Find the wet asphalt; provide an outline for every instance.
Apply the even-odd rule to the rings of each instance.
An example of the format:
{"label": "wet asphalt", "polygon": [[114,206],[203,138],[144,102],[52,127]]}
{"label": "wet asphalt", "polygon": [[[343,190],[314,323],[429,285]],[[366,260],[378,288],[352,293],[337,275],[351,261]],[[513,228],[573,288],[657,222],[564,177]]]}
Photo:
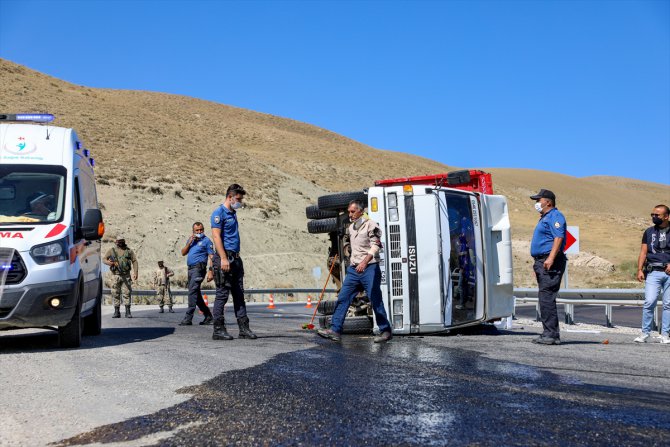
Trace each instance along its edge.
{"label": "wet asphalt", "polygon": [[[293,336],[315,337],[312,348],[277,355],[265,363],[245,369],[226,372],[201,384],[178,390],[193,395],[184,402],[154,413],[103,426],[58,443],[64,445],[137,441],[141,445],[180,446],[249,445],[474,445],[478,446],[533,445],[618,445],[643,446],[668,445],[670,437],[670,388],[650,390],[631,382],[626,386],[586,381],[525,363],[492,358],[474,350],[459,348],[455,337],[396,337],[385,345],[373,345],[371,336],[346,336],[341,343],[335,343],[296,329],[305,318],[285,315],[277,325]],[[470,343],[495,343],[497,330],[491,329],[481,335],[471,334]],[[252,321],[259,322],[271,315],[261,308],[252,310]],[[646,347],[652,355],[670,355],[659,345]],[[150,435],[171,430],[170,437],[149,441]],[[253,341],[237,340],[233,343],[245,343],[253,350]],[[528,345],[528,337],[523,334],[518,341]],[[646,375],[643,380],[656,380]],[[549,349],[570,349],[563,346]]]}

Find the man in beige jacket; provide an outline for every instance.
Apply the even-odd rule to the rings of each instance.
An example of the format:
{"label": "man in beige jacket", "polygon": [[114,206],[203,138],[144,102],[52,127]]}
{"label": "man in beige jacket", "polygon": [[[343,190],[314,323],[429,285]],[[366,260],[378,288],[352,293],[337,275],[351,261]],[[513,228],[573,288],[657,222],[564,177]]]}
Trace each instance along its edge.
{"label": "man in beige jacket", "polygon": [[340,291],[336,307],[331,322],[331,329],[321,329],[317,331],[318,335],[339,342],[342,330],[342,326],[349,306],[358,293],[359,287],[363,287],[371,303],[380,332],[379,336],[375,337],[374,342],[379,343],[386,342],[392,338],[390,326],[383,303],[381,291],[381,270],[379,266],[379,252],[381,248],[381,231],[377,223],[364,216],[364,205],[356,201],[351,201],[347,210],[351,221],[344,238],[344,250],[350,252],[350,265],[347,269],[345,278]]}

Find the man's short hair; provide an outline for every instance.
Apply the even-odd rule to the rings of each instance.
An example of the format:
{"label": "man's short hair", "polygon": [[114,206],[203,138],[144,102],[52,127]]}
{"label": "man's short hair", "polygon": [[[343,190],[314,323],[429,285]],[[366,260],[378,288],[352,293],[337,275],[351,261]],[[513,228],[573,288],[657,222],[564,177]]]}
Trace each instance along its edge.
{"label": "man's short hair", "polygon": [[665,215],[670,214],[670,209],[667,205],[661,204],[657,205],[653,208],[663,208],[665,210],[664,213]]}
{"label": "man's short hair", "polygon": [[364,211],[365,207],[360,201],[356,200],[353,200],[349,202],[349,206],[353,205],[357,206],[357,207],[360,211]]}
{"label": "man's short hair", "polygon": [[202,222],[200,222],[198,221],[193,223],[192,228],[193,229],[197,226],[202,226],[204,230],[204,226]]}
{"label": "man's short hair", "polygon": [[226,192],[226,197],[230,196],[232,193],[232,196],[242,195],[242,196],[246,195],[246,192],[241,185],[237,184],[231,184],[228,188]]}

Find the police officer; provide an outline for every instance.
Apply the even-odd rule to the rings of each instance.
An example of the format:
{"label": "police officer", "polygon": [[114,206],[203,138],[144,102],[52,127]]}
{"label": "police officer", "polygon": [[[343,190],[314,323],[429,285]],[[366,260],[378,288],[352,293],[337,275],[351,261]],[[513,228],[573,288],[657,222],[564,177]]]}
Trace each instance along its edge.
{"label": "police officer", "polygon": [[639,253],[637,279],[641,282],[645,281],[645,300],[643,308],[642,327],[642,333],[634,341],[638,343],[648,342],[652,328],[653,317],[659,295],[662,296],[663,309],[662,316],[662,326],[660,342],[664,344],[670,344],[670,210],[667,205],[658,205],[652,210],[651,217],[654,225],[646,229],[643,235],[641,249]]}
{"label": "police officer", "polygon": [[243,281],[244,271],[242,259],[240,255],[240,237],[236,210],[240,209],[246,192],[239,184],[232,184],[227,188],[225,200],[213,213],[211,217],[212,235],[215,251],[212,261],[214,278],[216,286],[216,296],[213,314],[214,322],[214,329],[212,339],[217,340],[230,340],[234,338],[227,333],[224,318],[224,306],[232,293],[234,308],[239,328],[239,338],[257,339],[256,335],[250,330],[244,298],[244,288]]}
{"label": "police officer", "polygon": [[543,332],[541,336],[533,340],[534,343],[548,345],[560,345],[560,338],[556,298],[567,263],[567,259],[564,253],[566,230],[566,220],[563,214],[555,207],[556,201],[555,195],[551,190],[541,189],[538,193],[529,198],[535,200],[535,210],[542,215],[535,229],[531,243],[531,255],[534,259],[533,267],[538,284],[538,294]]}
{"label": "police officer", "polygon": [[204,225],[200,222],[195,222],[192,227],[192,234],[181,251],[182,256],[187,256],[188,278],[188,308],[183,320],[178,325],[183,326],[192,325],[192,321],[195,311],[196,306],[201,310],[205,318],[198,324],[203,325],[212,324],[213,319],[212,314],[208,306],[204,302],[201,291],[201,284],[207,274],[207,281],[211,281],[213,276],[212,267],[207,268],[208,261],[211,261],[214,250],[212,241],[204,235]]}
{"label": "police officer", "polygon": [[[109,249],[104,256],[103,262],[109,266],[113,275],[111,291],[115,310],[112,318],[120,318],[120,305],[125,303],[125,318],[132,318],[131,311],[131,307],[132,281],[137,281],[138,275],[138,264],[137,259],[133,251],[126,245],[125,238],[119,235],[115,241],[115,247]],[[131,269],[132,271],[132,280],[131,277]]]}
{"label": "police officer", "polygon": [[164,313],[164,306],[167,295],[168,309],[169,313],[174,313],[173,308],[173,299],[170,287],[170,277],[174,276],[174,271],[165,266],[163,261],[158,261],[158,268],[154,271],[152,283],[156,289],[160,299],[159,306],[159,313]]}

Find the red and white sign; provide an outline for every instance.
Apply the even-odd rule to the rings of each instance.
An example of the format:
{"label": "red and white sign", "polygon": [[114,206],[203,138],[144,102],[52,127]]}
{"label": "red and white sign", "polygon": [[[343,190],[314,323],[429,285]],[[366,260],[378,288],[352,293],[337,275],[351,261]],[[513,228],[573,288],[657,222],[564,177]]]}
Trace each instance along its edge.
{"label": "red and white sign", "polygon": [[566,254],[579,254],[579,226],[567,226],[566,233],[566,242],[564,252]]}

